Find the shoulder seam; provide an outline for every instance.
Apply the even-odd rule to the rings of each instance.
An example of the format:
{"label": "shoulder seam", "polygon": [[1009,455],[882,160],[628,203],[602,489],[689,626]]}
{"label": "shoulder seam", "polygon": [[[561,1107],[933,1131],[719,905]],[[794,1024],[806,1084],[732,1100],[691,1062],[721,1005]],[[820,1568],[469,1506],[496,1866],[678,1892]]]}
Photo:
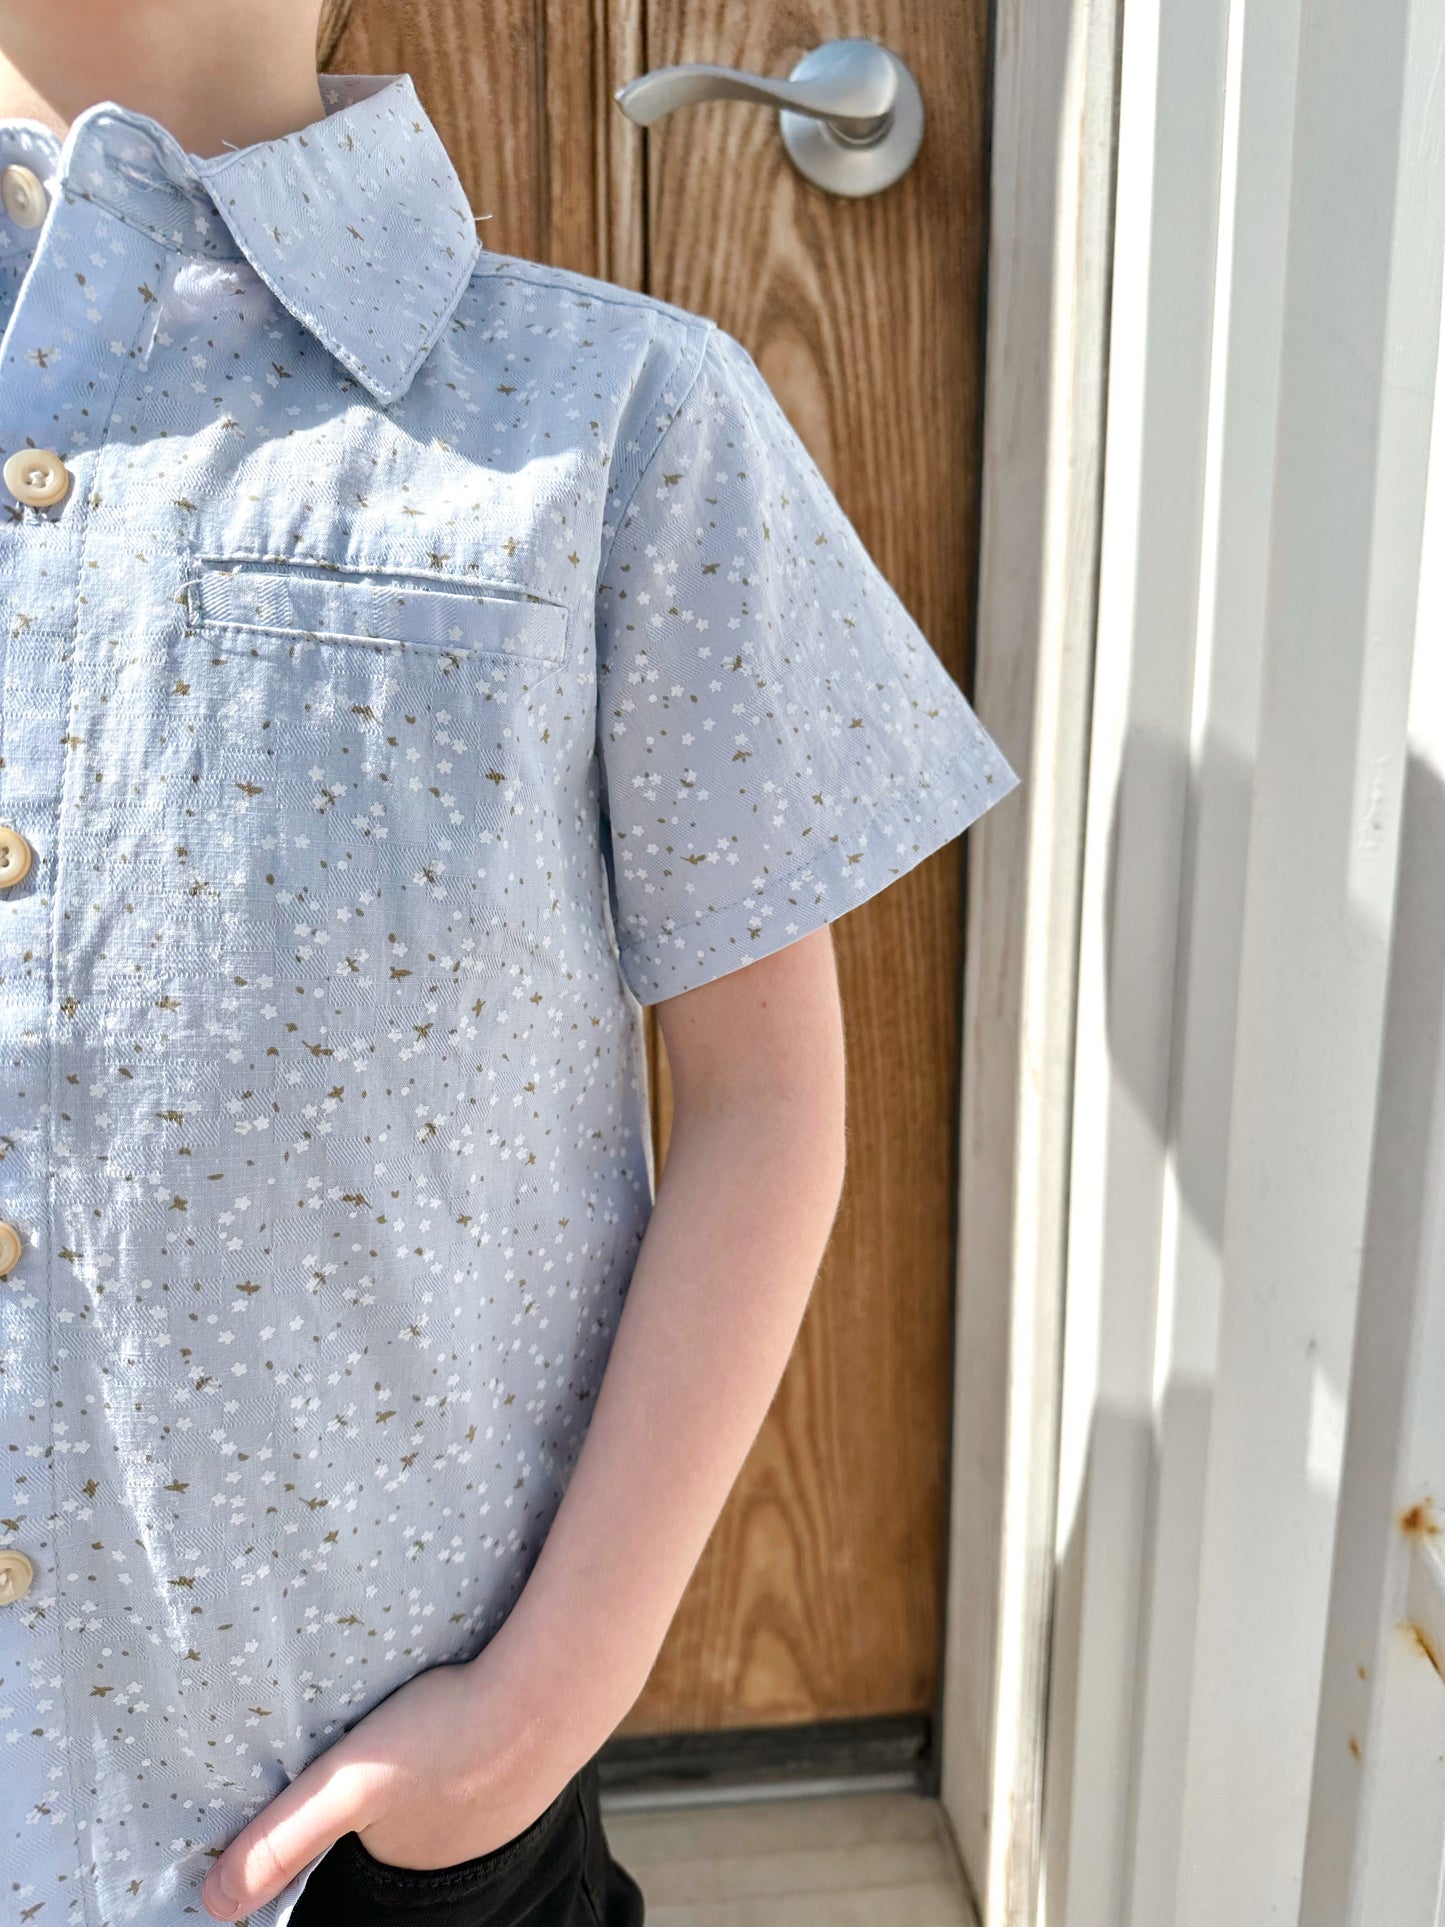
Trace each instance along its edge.
{"label": "shoulder seam", "polygon": [[641,466],[626,499],[619,509],[615,523],[599,558],[598,573],[599,584],[608,565],[615,540],[625,525],[637,493],[668,437],[672,428],[697,386],[706,357],[707,348],[718,331],[715,321],[705,317],[693,317],[697,324],[690,349],[691,365],[686,354],[679,357],[678,366],[683,382],[682,392]]}
{"label": "shoulder seam", "polygon": [[[484,275],[493,279],[510,279],[564,290],[571,271],[551,268],[545,263],[529,262],[520,257],[500,257],[483,247],[469,273],[469,280]],[[595,304],[668,314],[682,323],[716,325],[709,317],[697,315],[676,305],[638,291],[599,283],[598,288],[570,289],[575,299]],[[488,260],[499,261],[499,265],[489,267]],[[594,277],[577,277],[591,281]]]}

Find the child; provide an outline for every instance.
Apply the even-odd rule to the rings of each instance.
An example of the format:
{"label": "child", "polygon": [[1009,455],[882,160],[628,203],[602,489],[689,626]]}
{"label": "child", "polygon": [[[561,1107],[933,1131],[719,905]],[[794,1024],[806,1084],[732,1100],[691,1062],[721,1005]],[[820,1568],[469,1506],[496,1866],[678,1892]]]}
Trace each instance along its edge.
{"label": "child", "polygon": [[[473,211],[408,76],[317,76],[314,2],[59,3],[7,12],[0,33],[0,428],[4,674],[0,729],[0,1435],[11,1471],[0,1523],[0,1662],[7,1762],[0,1795],[7,1920],[175,1927],[198,1916],[296,1927],[633,1927],[643,1898],[607,1850],[597,1817],[595,1753],[634,1701],[779,1380],[828,1236],[844,1175],[843,1035],[828,925],[962,831],[1019,781],[869,557],[744,349],[708,319],[610,285],[480,248]],[[667,1170],[652,1200],[641,1007],[656,1003],[677,1089]]]}

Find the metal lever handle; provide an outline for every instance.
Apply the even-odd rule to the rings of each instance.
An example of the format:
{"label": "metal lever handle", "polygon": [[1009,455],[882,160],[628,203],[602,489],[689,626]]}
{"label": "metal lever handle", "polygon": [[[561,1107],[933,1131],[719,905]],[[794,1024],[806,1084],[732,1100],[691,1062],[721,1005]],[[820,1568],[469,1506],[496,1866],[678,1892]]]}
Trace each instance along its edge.
{"label": "metal lever handle", "polygon": [[782,108],[826,122],[839,138],[867,143],[886,132],[897,91],[897,73],[885,49],[870,41],[829,42],[815,51],[819,57],[810,79],[781,81],[716,65],[689,62],[643,74],[616,91],[615,99],[625,114],[640,125],[650,125],[677,107],[717,100],[738,100]]}
{"label": "metal lever handle", "polygon": [[638,125],[649,126],[679,106],[719,100],[736,100],[778,107],[784,146],[804,176],[829,191],[854,197],[878,192],[900,178],[915,158],[924,130],[922,100],[911,73],[899,58],[873,40],[853,38],[824,43],[802,58],[785,82],[707,63],[685,63],[642,74],[618,89],[613,97],[621,110]]}

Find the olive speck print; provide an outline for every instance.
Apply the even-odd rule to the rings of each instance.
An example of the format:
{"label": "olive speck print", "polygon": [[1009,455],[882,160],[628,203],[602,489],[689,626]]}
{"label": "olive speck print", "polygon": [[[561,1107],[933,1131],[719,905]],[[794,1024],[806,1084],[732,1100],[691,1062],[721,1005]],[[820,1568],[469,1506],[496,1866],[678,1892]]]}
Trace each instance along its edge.
{"label": "olive speck print", "polygon": [[[461,184],[407,76],[318,76],[325,116],[298,133],[202,159],[157,122],[108,100],[85,109],[62,140],[40,122],[0,118],[0,168],[29,170],[45,199],[38,225],[0,215],[0,457],[15,485],[0,489],[0,828],[11,836],[0,884],[0,1216],[19,1252],[0,1279],[0,1920],[49,1927],[180,1927],[204,1915],[198,1889],[217,1852],[316,1755],[413,1673],[485,1646],[524,1586],[579,1451],[651,1207],[642,1009],[771,954],[879,892],[1009,794],[1019,780],[867,553],[745,349],[710,319],[600,281],[483,249]],[[249,1925],[286,1927],[306,1874]]]}

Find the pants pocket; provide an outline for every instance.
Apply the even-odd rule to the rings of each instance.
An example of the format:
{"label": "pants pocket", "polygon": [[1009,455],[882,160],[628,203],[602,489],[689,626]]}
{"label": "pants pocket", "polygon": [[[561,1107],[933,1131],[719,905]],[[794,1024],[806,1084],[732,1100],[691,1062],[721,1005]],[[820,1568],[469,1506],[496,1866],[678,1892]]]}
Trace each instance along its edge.
{"label": "pants pocket", "polygon": [[581,1895],[585,1837],[574,1776],[544,1811],[520,1833],[482,1856],[434,1869],[405,1869],[375,1859],[354,1831],[338,1839],[309,1878],[291,1920],[295,1927],[424,1927],[575,1927],[591,1927],[591,1909]]}
{"label": "pants pocket", "polygon": [[541,1838],[551,1830],[562,1808],[572,1799],[576,1780],[569,1782],[543,1812],[518,1834],[486,1853],[467,1860],[432,1869],[405,1869],[380,1861],[373,1856],[356,1833],[350,1835],[356,1855],[369,1874],[381,1884],[387,1883],[456,1885],[486,1876],[519,1859],[540,1842]]}

